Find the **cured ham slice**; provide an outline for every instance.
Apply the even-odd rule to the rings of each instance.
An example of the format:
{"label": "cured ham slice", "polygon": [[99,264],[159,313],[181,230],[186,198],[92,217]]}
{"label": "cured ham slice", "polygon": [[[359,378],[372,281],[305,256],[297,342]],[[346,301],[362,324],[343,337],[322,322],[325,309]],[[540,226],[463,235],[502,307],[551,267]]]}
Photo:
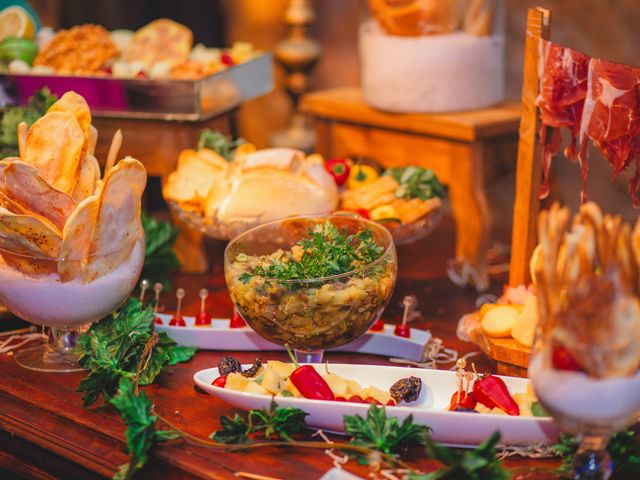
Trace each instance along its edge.
{"label": "cured ham slice", "polygon": [[[587,89],[589,57],[582,53],[569,48],[563,47],[544,40],[540,40],[540,60],[539,64],[540,92],[535,104],[540,108],[541,122],[540,136],[542,147],[543,182],[540,192],[540,198],[545,198],[549,191],[549,172],[553,156],[558,153],[562,139],[559,128],[568,128],[571,134],[571,140],[563,153],[570,160],[575,160],[577,156],[577,142]],[[587,168],[587,162],[581,162],[582,181],[586,186]]]}
{"label": "cured ham slice", "polygon": [[640,181],[640,137],[640,69],[608,61],[592,59],[589,66],[588,90],[585,102],[580,133],[580,162],[586,162],[588,147],[588,139],[592,140],[614,170],[613,178],[623,171],[636,157],[636,172],[629,185],[629,192],[635,207],[639,207],[638,188]]}

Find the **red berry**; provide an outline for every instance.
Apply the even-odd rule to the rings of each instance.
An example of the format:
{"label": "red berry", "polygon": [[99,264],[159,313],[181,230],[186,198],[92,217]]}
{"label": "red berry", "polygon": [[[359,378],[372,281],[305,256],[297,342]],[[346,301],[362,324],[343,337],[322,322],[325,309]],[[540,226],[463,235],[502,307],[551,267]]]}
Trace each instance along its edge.
{"label": "red berry", "polygon": [[368,330],[377,332],[378,331],[384,331],[384,321],[383,323],[382,319],[378,319],[370,328],[370,329]]}
{"label": "red berry", "polygon": [[411,337],[411,333],[410,328],[408,325],[404,324],[398,324],[395,328],[393,333],[397,336],[405,338],[409,338]]}
{"label": "red berry", "polygon": [[582,369],[578,363],[575,360],[567,348],[561,345],[553,347],[552,356],[552,364],[554,368],[558,370],[575,371],[581,371]]}
{"label": "red berry", "polygon": [[337,401],[345,402],[348,401],[345,397],[341,397],[341,396],[339,397],[335,397],[334,400]]}
{"label": "red berry", "polygon": [[198,326],[210,326],[212,321],[212,317],[209,313],[205,311],[202,311],[196,316],[195,321],[195,325]]}
{"label": "red berry", "polygon": [[161,318],[157,316],[155,316],[154,319],[154,324],[159,325],[163,325],[163,322]]}
{"label": "red berry", "polygon": [[174,316],[170,321],[169,325],[172,326],[186,327],[186,323],[183,317],[182,316],[176,317]]}
{"label": "red berry", "polygon": [[227,52],[223,52],[221,55],[221,61],[224,65],[229,66],[233,66],[235,63],[232,58],[230,54]]}
{"label": "red berry", "polygon": [[147,76],[145,72],[141,70],[142,71],[137,72],[135,76],[137,78],[147,78]]}
{"label": "red berry", "polygon": [[389,399],[386,404],[386,406],[396,406],[396,403],[394,399]]}
{"label": "red berry", "polygon": [[363,399],[358,395],[351,395],[353,396],[349,397],[348,402],[355,403],[363,403]]}
{"label": "red berry", "polygon": [[382,406],[383,405],[381,402],[374,398],[370,396],[364,400],[364,403],[373,403],[376,405]]}
{"label": "red berry", "polygon": [[234,312],[230,320],[230,328],[242,328],[246,326],[246,322],[236,309],[234,307]]}
{"label": "red berry", "polygon": [[220,376],[215,379],[212,383],[212,385],[217,387],[224,388],[226,385],[227,376],[225,374],[224,376]]}

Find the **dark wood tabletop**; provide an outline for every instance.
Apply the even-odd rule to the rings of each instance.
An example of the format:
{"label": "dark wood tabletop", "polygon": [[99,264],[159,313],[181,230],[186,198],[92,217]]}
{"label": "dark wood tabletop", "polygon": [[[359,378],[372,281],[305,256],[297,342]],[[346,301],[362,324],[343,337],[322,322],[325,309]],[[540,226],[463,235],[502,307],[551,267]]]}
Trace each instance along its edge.
{"label": "dark wood tabletop", "polygon": [[[81,395],[75,391],[84,373],[60,374],[45,374],[26,370],[18,366],[9,355],[0,355],[0,478],[79,479],[111,477],[120,465],[127,462],[124,438],[124,427],[113,407],[82,409]],[[383,317],[387,323],[397,321],[403,296],[410,293],[416,295],[421,316],[411,327],[430,329],[434,335],[443,339],[445,346],[458,350],[461,354],[477,350],[474,345],[457,340],[455,332],[458,317],[474,308],[477,292],[454,286],[445,276],[446,259],[453,256],[453,223],[445,219],[440,228],[429,237],[412,245],[399,248],[399,275],[393,298]],[[169,479],[195,478],[230,479],[239,471],[285,479],[318,479],[332,467],[332,460],[321,451],[313,450],[271,448],[249,453],[234,453],[197,447],[179,441],[157,447],[140,478]],[[236,410],[224,402],[195,390],[192,375],[198,370],[216,365],[223,352],[201,351],[189,362],[166,368],[155,384],[146,388],[157,412],[191,434],[204,438],[219,428],[219,416],[234,414]],[[208,275],[174,275],[174,287],[183,287],[187,291],[185,314],[196,314],[199,304],[198,289],[209,288],[208,308],[214,317],[228,317],[232,310],[222,273],[222,243],[214,241],[207,245],[213,269]],[[514,471],[514,478],[527,479],[555,478],[551,471],[559,464],[556,460],[535,460],[511,457],[505,462]],[[328,352],[325,357],[329,362],[389,364],[388,359],[380,356]],[[424,471],[438,469],[437,462],[425,459],[418,450],[409,463]],[[368,469],[352,461],[345,465],[346,469],[367,478]],[[473,360],[480,369],[494,368],[487,358],[480,355]],[[261,352],[262,358],[286,360],[284,352]],[[253,361],[255,353],[241,352],[233,354],[244,363]],[[176,300],[167,295],[161,300],[167,311],[172,311]],[[493,277],[493,290],[498,293],[506,277]]]}

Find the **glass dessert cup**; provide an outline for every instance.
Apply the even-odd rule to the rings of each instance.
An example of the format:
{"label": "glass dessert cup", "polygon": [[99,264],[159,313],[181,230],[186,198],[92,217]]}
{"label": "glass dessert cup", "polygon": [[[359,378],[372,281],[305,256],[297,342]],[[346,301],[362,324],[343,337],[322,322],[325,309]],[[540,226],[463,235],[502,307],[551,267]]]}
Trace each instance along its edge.
{"label": "glass dessert cup", "polygon": [[[17,254],[0,249],[0,301],[15,315],[33,324],[50,327],[49,341],[39,346],[20,349],[14,355],[15,361],[25,368],[45,372],[70,372],[82,370],[74,353],[76,341],[83,328],[109,314],[127,298],[135,286],[144,262],[145,249],[143,232],[139,232],[131,241],[110,251],[93,254],[83,259],[71,257],[56,259]],[[79,264],[86,260],[104,262],[117,262],[115,268],[86,283],[79,276],[63,283],[56,269],[61,265]]]}
{"label": "glass dessert cup", "polygon": [[[322,361],[323,351],[349,343],[364,334],[374,322],[380,318],[389,301],[395,284],[397,269],[397,260],[395,248],[390,232],[383,226],[360,217],[348,215],[326,215],[293,217],[274,221],[255,227],[234,238],[225,249],[224,261],[226,282],[233,302],[241,315],[252,329],[272,343],[291,346],[299,362],[313,363]],[[300,240],[308,236],[308,230],[327,221],[351,234],[367,229],[371,230],[374,240],[383,250],[382,255],[372,262],[350,272],[319,278],[284,280],[254,276],[246,283],[239,278],[246,271],[237,257],[270,255],[279,250],[288,251]]]}

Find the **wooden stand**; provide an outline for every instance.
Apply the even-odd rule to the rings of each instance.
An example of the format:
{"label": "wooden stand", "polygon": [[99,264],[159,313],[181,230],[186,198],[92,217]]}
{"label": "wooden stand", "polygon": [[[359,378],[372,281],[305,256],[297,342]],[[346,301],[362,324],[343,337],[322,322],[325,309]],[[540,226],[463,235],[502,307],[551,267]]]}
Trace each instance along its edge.
{"label": "wooden stand", "polygon": [[338,157],[368,157],[386,167],[402,165],[417,165],[433,169],[441,181],[449,187],[449,194],[456,226],[456,257],[459,262],[472,266],[478,275],[477,290],[484,290],[488,285],[486,255],[491,227],[491,218],[485,194],[485,182],[497,176],[500,171],[512,168],[520,110],[519,104],[505,104],[481,110],[446,114],[394,114],[375,110],[364,103],[359,88],[339,88],[307,94],[301,99],[300,110],[313,118],[317,139],[316,148],[325,158]]}

